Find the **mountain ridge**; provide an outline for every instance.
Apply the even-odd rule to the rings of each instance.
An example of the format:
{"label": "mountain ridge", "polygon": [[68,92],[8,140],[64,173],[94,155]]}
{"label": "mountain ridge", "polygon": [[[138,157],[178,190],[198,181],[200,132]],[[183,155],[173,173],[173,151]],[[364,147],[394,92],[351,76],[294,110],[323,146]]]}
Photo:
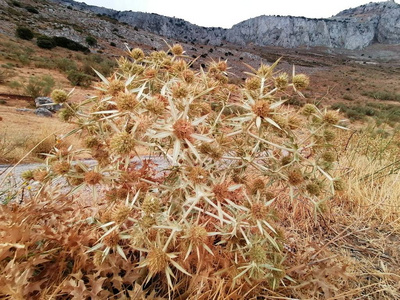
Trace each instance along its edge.
{"label": "mountain ridge", "polygon": [[93,12],[97,14],[106,15],[117,20],[153,33],[185,42],[200,43],[214,45],[219,45],[225,41],[242,46],[252,44],[259,46],[277,46],[286,48],[307,47],[317,47],[340,48],[353,50],[362,49],[374,43],[391,44],[400,44],[400,5],[392,1],[382,2],[374,2],[345,10],[330,18],[311,18],[287,16],[269,16],[263,15],[240,22],[227,29],[216,27],[204,27],[196,25],[182,19],[164,16],[152,13],[121,11],[89,5],[71,0],[50,0],[61,4]]}

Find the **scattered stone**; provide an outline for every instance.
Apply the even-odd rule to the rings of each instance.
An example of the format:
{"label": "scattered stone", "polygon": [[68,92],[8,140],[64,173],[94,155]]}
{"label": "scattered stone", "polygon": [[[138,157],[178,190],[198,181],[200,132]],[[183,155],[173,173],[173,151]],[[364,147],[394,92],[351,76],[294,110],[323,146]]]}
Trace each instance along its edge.
{"label": "scattered stone", "polygon": [[52,113],[49,109],[42,107],[40,107],[36,109],[35,112],[36,115],[44,117],[52,117],[53,114]]}
{"label": "scattered stone", "polygon": [[63,105],[54,103],[54,102],[51,98],[47,97],[39,97],[35,99],[35,101],[36,107],[39,108],[43,107],[50,111],[51,112],[56,112],[62,108],[62,106]]}

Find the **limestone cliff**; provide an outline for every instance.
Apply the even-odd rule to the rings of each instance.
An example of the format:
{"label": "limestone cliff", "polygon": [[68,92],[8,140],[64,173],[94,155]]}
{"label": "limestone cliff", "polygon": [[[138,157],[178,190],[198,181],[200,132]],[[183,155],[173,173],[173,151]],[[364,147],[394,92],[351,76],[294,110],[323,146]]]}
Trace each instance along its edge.
{"label": "limestone cliff", "polygon": [[343,11],[330,19],[313,19],[301,17],[281,16],[261,16],[244,21],[235,25],[229,29],[201,27],[190,23],[185,20],[147,13],[127,11],[120,12],[115,10],[92,6],[70,0],[51,0],[53,1],[98,14],[106,15],[117,20],[159,35],[187,42],[191,42],[218,45],[226,41],[241,45],[253,44],[261,46],[277,46],[289,48],[322,46],[332,48],[361,49],[373,43],[400,44],[400,5],[392,1],[371,3]]}

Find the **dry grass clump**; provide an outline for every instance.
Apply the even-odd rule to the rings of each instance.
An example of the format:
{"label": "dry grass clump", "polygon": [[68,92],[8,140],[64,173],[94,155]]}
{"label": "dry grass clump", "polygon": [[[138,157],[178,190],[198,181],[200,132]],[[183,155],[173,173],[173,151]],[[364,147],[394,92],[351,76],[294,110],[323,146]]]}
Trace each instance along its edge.
{"label": "dry grass clump", "polygon": [[[68,120],[77,127],[71,132],[84,137],[87,150],[99,162],[93,169],[76,160],[80,151],[57,151],[48,157],[46,168],[25,176],[26,184],[34,187],[22,204],[9,203],[0,213],[2,227],[1,236],[0,269],[6,276],[0,278],[0,294],[10,298],[105,299],[198,299],[314,298],[318,299],[360,297],[370,292],[371,285],[365,281],[358,281],[362,276],[354,267],[357,262],[340,247],[359,229],[341,214],[349,207],[354,210],[359,203],[350,204],[340,174],[352,175],[332,154],[341,150],[337,131],[343,131],[338,113],[308,106],[306,112],[287,107],[281,97],[287,93],[304,88],[308,85],[308,76],[294,74],[292,83],[288,75],[275,70],[276,64],[253,70],[243,88],[228,84],[227,62],[211,62],[206,70],[194,71],[188,76],[190,64],[186,62],[183,49],[178,45],[170,46],[171,57],[164,52],[154,52],[147,56],[139,49],[131,50],[110,79],[98,74],[102,81],[98,95],[74,106],[65,101],[70,113]],[[150,158],[134,162],[139,147],[146,148]],[[393,278],[381,274],[390,288],[394,287]],[[46,175],[38,180],[38,173]],[[66,185],[59,186],[63,178]]]}

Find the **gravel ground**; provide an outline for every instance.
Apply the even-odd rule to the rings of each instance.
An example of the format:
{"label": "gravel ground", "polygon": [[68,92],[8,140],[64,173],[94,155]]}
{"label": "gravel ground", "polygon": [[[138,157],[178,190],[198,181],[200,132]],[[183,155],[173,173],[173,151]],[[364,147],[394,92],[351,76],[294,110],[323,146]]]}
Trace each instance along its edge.
{"label": "gravel ground", "polygon": [[[0,165],[0,203],[4,202],[8,202],[10,198],[14,198],[14,191],[21,191],[22,186],[22,182],[21,175],[23,172],[46,166],[42,163],[33,163],[31,164],[21,164],[16,166],[12,165]],[[142,160],[146,159],[150,159],[157,165],[156,170],[161,171],[166,169],[171,165],[163,157],[149,156],[142,156],[140,157],[135,157],[133,160],[134,162],[138,162],[138,168],[142,167]],[[96,165],[96,160],[84,160],[85,164],[92,166]],[[56,182],[55,184],[63,184],[62,180],[61,178],[60,182]],[[17,196],[20,198],[25,196]]]}

